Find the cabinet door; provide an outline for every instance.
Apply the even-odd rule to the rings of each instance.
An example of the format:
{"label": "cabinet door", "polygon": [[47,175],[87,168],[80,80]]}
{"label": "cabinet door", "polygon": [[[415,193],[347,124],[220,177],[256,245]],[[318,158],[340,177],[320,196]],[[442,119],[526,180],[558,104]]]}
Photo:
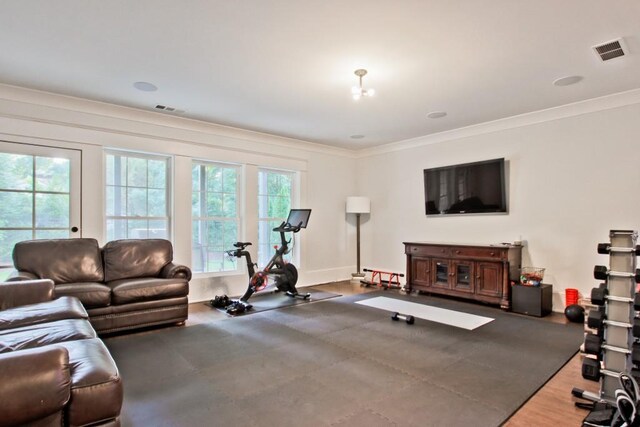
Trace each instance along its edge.
{"label": "cabinet door", "polygon": [[474,293],[475,284],[474,275],[474,262],[470,261],[453,261],[451,266],[453,275],[452,278],[452,288],[457,291],[472,293]]}
{"label": "cabinet door", "polygon": [[443,259],[432,259],[432,287],[437,288],[449,289],[451,280],[450,278],[452,274],[451,271],[450,261]]}
{"label": "cabinet door", "polygon": [[431,286],[431,259],[429,258],[413,257],[411,262],[412,266],[412,281],[414,285],[423,286]]}
{"label": "cabinet door", "polygon": [[502,284],[503,268],[502,263],[482,262],[478,262],[476,265],[477,272],[476,279],[476,293],[479,294],[489,296],[502,296]]}

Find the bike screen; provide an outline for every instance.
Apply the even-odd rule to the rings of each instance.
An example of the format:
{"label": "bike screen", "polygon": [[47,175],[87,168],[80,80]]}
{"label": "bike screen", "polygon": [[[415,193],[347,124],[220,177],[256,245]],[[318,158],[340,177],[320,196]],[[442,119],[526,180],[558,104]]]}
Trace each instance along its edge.
{"label": "bike screen", "polygon": [[306,228],[308,223],[311,212],[311,209],[291,209],[287,218],[286,223],[294,227]]}

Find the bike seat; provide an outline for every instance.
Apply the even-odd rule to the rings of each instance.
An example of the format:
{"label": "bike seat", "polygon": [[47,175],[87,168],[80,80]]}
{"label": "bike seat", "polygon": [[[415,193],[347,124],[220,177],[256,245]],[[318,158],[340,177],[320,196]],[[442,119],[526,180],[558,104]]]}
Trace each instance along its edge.
{"label": "bike seat", "polygon": [[234,247],[243,249],[247,246],[249,246],[253,244],[250,242],[237,242],[233,244]]}

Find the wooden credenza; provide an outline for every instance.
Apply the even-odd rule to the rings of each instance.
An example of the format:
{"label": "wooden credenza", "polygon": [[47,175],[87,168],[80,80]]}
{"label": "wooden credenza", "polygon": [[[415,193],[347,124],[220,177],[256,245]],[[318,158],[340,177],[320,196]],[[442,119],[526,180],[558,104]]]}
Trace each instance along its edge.
{"label": "wooden credenza", "polygon": [[437,294],[456,296],[500,305],[502,309],[510,310],[510,280],[518,282],[521,265],[521,256],[522,246],[504,245],[472,245],[417,242],[404,242],[407,261],[406,272],[407,287],[409,291],[417,290]]}

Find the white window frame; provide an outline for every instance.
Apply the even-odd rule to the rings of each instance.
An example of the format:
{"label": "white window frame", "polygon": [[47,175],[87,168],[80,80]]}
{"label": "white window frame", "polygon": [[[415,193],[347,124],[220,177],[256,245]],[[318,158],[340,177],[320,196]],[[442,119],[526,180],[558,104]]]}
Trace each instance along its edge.
{"label": "white window frame", "polygon": [[[294,209],[297,205],[297,189],[298,185],[297,180],[297,171],[270,168],[266,167],[260,167],[258,170],[257,183],[258,181],[257,196],[258,236],[257,247],[259,266],[262,268],[260,257],[260,249],[263,245],[260,240],[260,223],[273,221],[281,222],[286,220],[288,218],[274,217],[260,217],[260,201],[263,196],[267,196],[267,205],[268,203],[269,194],[260,194],[260,176],[262,172],[279,174],[290,176],[291,180],[290,205],[290,209]],[[299,256],[298,257],[299,252],[295,243],[295,235],[291,236],[293,249],[288,256],[284,256],[286,260],[288,257],[290,261],[297,264]],[[281,245],[279,240],[276,242],[269,242],[269,247],[271,248],[273,244]],[[267,259],[269,259],[274,255],[271,251]]]}
{"label": "white window frame", "polygon": [[[201,168],[200,181],[198,191],[201,195],[206,193],[206,174],[201,173],[209,166],[218,167],[235,170],[236,176],[235,198],[236,202],[236,214],[235,218],[224,217],[194,216],[191,210],[191,220],[192,224],[196,221],[206,221],[235,222],[237,233],[235,242],[224,242],[221,255],[226,256],[223,252],[233,249],[233,244],[241,239],[242,234],[243,236],[241,211],[242,207],[242,200],[244,196],[241,191],[242,185],[243,169],[241,165],[207,160],[202,160],[192,159],[192,168],[197,165]],[[209,271],[205,269],[204,271],[194,271],[194,274],[201,276],[219,276],[240,274],[244,271],[243,260],[235,258],[235,263],[236,269],[228,270]],[[192,235],[190,236],[191,240],[192,268],[194,264],[194,252],[195,242]],[[193,198],[194,189],[192,180],[191,185],[191,193]],[[202,210],[207,205],[200,204]],[[223,192],[220,194],[229,194]]]}
{"label": "white window frame", "polygon": [[[33,194],[32,227],[5,227],[4,230],[18,230],[31,231],[31,238],[36,239],[37,230],[43,230],[52,229],[61,230],[64,228],[58,227],[36,227],[36,213],[35,206],[37,194],[69,194],[69,213],[68,238],[77,238],[82,237],[81,198],[81,188],[82,160],[81,151],[76,149],[42,146],[33,144],[19,143],[0,140],[0,152],[12,154],[32,156],[35,163],[36,157],[63,158],[70,160],[70,175],[69,192],[62,192],[40,191],[35,189],[35,175],[32,191],[22,190],[4,190],[9,192],[29,193]],[[35,167],[31,173],[36,174]],[[72,229],[76,229],[75,233]]]}
{"label": "white window frame", "polygon": [[[104,170],[104,233],[104,240],[108,242],[108,232],[107,224],[109,220],[144,220],[148,221],[159,220],[165,220],[167,224],[167,228],[166,239],[173,242],[173,203],[172,192],[173,182],[172,178],[173,164],[173,157],[168,155],[116,149],[105,149],[103,154]],[[164,217],[150,216],[107,215],[108,206],[107,201],[107,188],[111,186],[116,187],[116,185],[107,184],[107,157],[110,155],[128,158],[134,158],[150,160],[160,160],[165,161],[167,166],[165,176],[165,181],[166,185],[165,192],[166,209]],[[127,186],[128,182],[119,186],[125,189],[132,188],[144,188],[149,190],[148,183],[146,187],[141,187]],[[147,210],[148,208],[148,191],[147,193]],[[128,226],[126,238],[132,238],[128,236]],[[128,180],[128,172],[126,175]]]}

